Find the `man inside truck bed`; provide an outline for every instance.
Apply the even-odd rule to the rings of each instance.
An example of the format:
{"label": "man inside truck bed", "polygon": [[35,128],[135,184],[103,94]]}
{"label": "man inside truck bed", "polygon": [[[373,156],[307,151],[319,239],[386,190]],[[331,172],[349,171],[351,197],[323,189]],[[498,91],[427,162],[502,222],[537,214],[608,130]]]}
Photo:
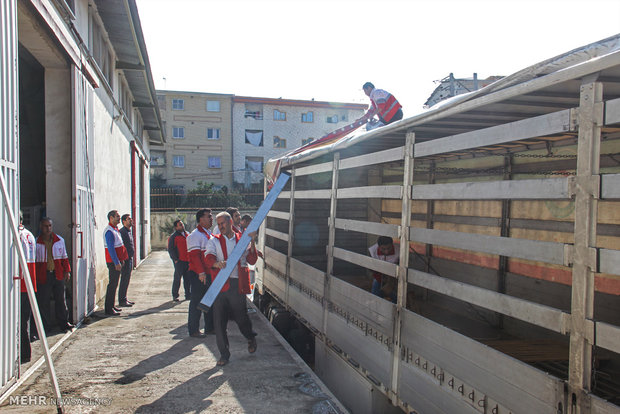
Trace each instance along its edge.
{"label": "man inside truck bed", "polygon": [[[399,262],[399,252],[398,245],[393,242],[392,238],[385,236],[380,236],[377,240],[377,242],[368,249],[371,257],[391,263],[398,264]],[[372,285],[371,292],[376,295],[387,299],[388,298],[392,300],[392,302],[396,303],[396,296],[397,286],[396,279],[387,275],[382,274],[378,272],[373,272],[374,279]]]}

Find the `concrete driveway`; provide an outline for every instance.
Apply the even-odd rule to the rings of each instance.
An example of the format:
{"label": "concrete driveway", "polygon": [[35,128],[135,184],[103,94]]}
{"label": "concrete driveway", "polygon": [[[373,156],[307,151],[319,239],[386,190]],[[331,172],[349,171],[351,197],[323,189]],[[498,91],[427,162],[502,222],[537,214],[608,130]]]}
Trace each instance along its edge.
{"label": "concrete driveway", "polygon": [[[247,352],[247,342],[239,332],[235,323],[231,321],[228,329],[232,355],[229,364],[221,368],[215,366],[219,355],[213,334],[204,339],[189,338],[186,325],[189,301],[171,302],[172,263],[165,252],[155,252],[133,273],[128,296],[136,305],[132,308],[124,308],[121,317],[104,317],[102,310],[97,312],[68,338],[53,355],[66,413],[103,412],[112,413],[338,413],[343,409],[324,386],[259,313],[250,314],[257,335],[258,349],[254,355]],[[52,401],[53,393],[46,369],[45,364],[2,404],[2,411],[32,413],[57,411]]]}

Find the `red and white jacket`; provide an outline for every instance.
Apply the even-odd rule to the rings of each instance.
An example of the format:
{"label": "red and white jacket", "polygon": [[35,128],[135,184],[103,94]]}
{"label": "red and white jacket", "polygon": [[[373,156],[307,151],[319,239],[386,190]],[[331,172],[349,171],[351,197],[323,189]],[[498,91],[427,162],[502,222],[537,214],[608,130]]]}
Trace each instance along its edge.
{"label": "red and white jacket", "polygon": [[113,227],[109,222],[103,232],[105,251],[106,263],[118,264],[113,259],[113,255],[110,254],[109,248],[106,236],[110,231],[113,238],[115,255],[119,262],[122,262],[129,259],[127,251],[125,247],[119,230],[114,226]]}
{"label": "red and white jacket", "polygon": [[371,103],[371,107],[366,115],[369,118],[376,114],[378,114],[381,118],[387,122],[389,122],[402,106],[394,96],[385,90],[374,88],[370,94]]}
{"label": "red and white jacket", "polygon": [[[36,244],[36,240],[31,232],[21,225],[19,227],[19,233],[21,242],[24,252],[27,265],[34,290],[36,291]],[[20,271],[20,292],[27,292],[23,272]]]}
{"label": "red and white jacket", "polygon": [[[64,239],[54,233],[51,234],[53,240],[52,251],[52,255],[54,263],[54,271],[57,280],[64,280],[64,273],[71,271],[65,244]],[[37,283],[46,283],[47,279],[47,248],[42,236],[38,237],[36,247],[36,275]]]}
{"label": "red and white jacket", "polygon": [[205,260],[205,252],[207,248],[207,243],[213,236],[209,230],[203,228],[203,227],[199,225],[186,237],[187,248],[189,259],[189,269],[197,274],[206,273],[210,273],[210,266],[208,266]]}
{"label": "red and white jacket", "polygon": [[[398,264],[400,256],[399,252],[400,244],[398,243],[394,243],[391,250],[386,255],[379,251],[379,247],[377,243],[376,243],[369,248],[370,257],[391,263]],[[381,282],[382,274],[378,272],[374,271],[373,276],[380,284]]]}
{"label": "red and white jacket", "polygon": [[[238,292],[241,294],[251,294],[249,267],[247,265],[254,265],[257,260],[257,254],[256,249],[249,247],[237,264],[237,271],[231,274],[230,278],[238,277]],[[223,261],[228,259],[227,239],[224,235],[220,234],[215,236],[209,243],[206,255],[206,261],[210,269],[217,261]],[[211,268],[211,275],[213,282],[221,269]],[[239,241],[241,234],[237,232],[234,232],[235,246]],[[230,285],[227,280],[221,291],[224,292],[228,290]]]}

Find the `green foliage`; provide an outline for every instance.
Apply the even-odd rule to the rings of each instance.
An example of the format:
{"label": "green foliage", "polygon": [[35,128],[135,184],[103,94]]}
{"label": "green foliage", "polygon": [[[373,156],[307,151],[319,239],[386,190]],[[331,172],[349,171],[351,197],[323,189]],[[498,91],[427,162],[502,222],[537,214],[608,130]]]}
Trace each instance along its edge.
{"label": "green foliage", "polygon": [[185,223],[187,223],[187,213],[182,213],[175,209],[175,213],[176,217],[168,217],[164,223],[160,224],[159,229],[161,233],[169,235],[175,231],[174,226],[174,222],[178,219],[182,220]]}
{"label": "green foliage", "polygon": [[196,188],[188,191],[184,205],[186,207],[194,207],[202,206],[208,208],[226,208],[232,206],[239,208],[243,208],[248,207],[241,195],[237,194],[231,194],[226,186],[216,188],[214,184],[199,181]]}

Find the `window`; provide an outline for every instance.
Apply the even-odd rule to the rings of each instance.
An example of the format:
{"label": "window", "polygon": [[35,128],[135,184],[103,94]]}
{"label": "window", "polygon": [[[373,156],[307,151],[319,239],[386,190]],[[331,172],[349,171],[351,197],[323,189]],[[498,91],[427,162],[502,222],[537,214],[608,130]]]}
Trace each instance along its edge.
{"label": "window", "polygon": [[273,119],[279,121],[286,121],[286,113],[284,112],[282,112],[276,109],[274,109],[274,114]]}
{"label": "window", "polygon": [[250,144],[257,147],[262,147],[263,145],[263,131],[259,130],[245,130],[245,143]]}
{"label": "window", "polygon": [[302,146],[307,144],[315,140],[313,139],[315,138],[308,138],[306,139],[302,139]]}
{"label": "window", "polygon": [[213,140],[217,140],[220,139],[220,129],[218,128],[208,128],[207,131],[207,139]]}
{"label": "window", "polygon": [[301,121],[305,123],[312,123],[313,121],[313,112],[310,111],[306,113],[302,113],[301,117]]}
{"label": "window", "polygon": [[184,168],[185,166],[185,157],[182,155],[174,155],[173,158],[173,166],[179,168]]}
{"label": "window", "polygon": [[221,157],[217,156],[209,156],[208,159],[208,168],[221,168]]}
{"label": "window", "polygon": [[246,157],[245,161],[246,167],[247,170],[255,172],[262,172],[263,162],[263,157]]}
{"label": "window", "polygon": [[160,153],[152,152],[151,155],[150,162],[150,166],[153,167],[160,167],[165,166],[165,155],[164,153]]}
{"label": "window", "polygon": [[251,111],[246,109],[244,114],[244,118],[252,117],[253,118],[257,120],[262,120],[263,118],[261,111]]}
{"label": "window", "polygon": [[283,139],[277,136],[274,136],[273,141],[273,148],[286,148],[286,139]]}
{"label": "window", "polygon": [[213,101],[207,100],[206,106],[206,110],[209,112],[220,112],[220,101]]}
{"label": "window", "polygon": [[341,114],[340,119],[342,121],[347,121],[348,119],[347,115],[345,114]]}
{"label": "window", "polygon": [[184,127],[173,127],[172,130],[173,131],[172,136],[175,139],[184,139]]}
{"label": "window", "polygon": [[184,110],[184,100],[182,99],[172,99],[172,109],[175,110]]}
{"label": "window", "polygon": [[90,42],[93,58],[108,84],[111,86],[114,69],[114,61],[112,55],[111,49],[108,44],[104,34],[103,26],[95,15],[91,14],[89,22],[91,26],[90,35]]}
{"label": "window", "polygon": [[338,123],[339,121],[339,116],[337,115],[332,115],[334,116],[327,117],[327,123]]}

